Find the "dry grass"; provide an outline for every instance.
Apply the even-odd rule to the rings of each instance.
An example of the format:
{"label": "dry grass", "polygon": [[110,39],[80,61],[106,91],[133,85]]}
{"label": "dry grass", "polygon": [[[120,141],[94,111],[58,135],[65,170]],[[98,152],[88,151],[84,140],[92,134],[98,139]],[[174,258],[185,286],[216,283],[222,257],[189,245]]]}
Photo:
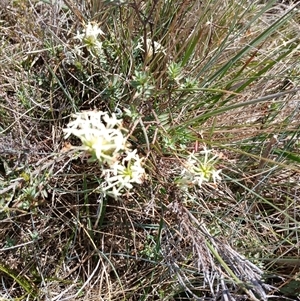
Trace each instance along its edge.
{"label": "dry grass", "polygon": [[[298,300],[300,295],[292,287],[299,284],[299,161],[299,52],[298,11],[285,23],[264,36],[264,31],[291,8],[293,4],[275,4],[268,9],[256,2],[251,6],[245,1],[183,1],[133,1],[131,5],[110,5],[97,1],[87,1],[84,5],[71,0],[51,5],[46,1],[19,0],[0,4],[0,52],[0,255],[0,300],[266,300],[272,298]],[[129,119],[124,123],[133,132],[129,140],[147,160],[145,166],[149,176],[141,186],[135,187],[134,194],[117,199],[102,199],[98,189],[101,173],[97,164],[89,164],[85,156],[69,148],[80,143],[75,139],[64,141],[62,131],[74,111],[99,109],[112,112],[116,109],[129,108],[141,116],[143,122],[137,123]],[[193,150],[199,143],[199,149],[208,145],[220,158],[217,167],[223,169],[223,181],[217,185],[211,183],[184,193],[173,183],[182,170],[182,162],[188,150]],[[83,20],[97,20],[105,33],[103,40],[104,55],[99,62],[86,52],[74,58],[75,34],[82,29]],[[167,70],[169,61],[182,63],[181,82],[190,77],[196,84],[190,88],[179,88],[179,83],[169,82]],[[150,37],[163,45],[166,53],[150,59],[136,47],[139,40],[144,41]],[[145,72],[149,75],[146,85],[147,90],[140,98],[131,82],[136,71]],[[261,41],[253,42],[261,34]]]}

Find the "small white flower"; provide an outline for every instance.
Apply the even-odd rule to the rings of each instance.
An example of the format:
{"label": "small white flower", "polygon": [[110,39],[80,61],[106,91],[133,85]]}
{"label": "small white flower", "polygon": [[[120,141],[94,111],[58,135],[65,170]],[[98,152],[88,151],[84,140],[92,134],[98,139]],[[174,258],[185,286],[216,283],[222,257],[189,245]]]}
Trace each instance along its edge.
{"label": "small white flower", "polygon": [[82,32],[83,33],[76,33],[78,34],[74,38],[80,40],[84,45],[91,53],[92,55],[94,50],[98,53],[101,51],[102,47],[102,43],[98,38],[99,35],[104,35],[104,32],[100,29],[98,24],[94,23],[88,22]]}
{"label": "small white flower", "polygon": [[68,124],[68,128],[63,130],[68,138],[71,134],[79,138],[81,141],[85,150],[87,151],[101,163],[111,165],[116,161],[121,152],[127,150],[127,141],[119,126],[123,120],[118,120],[114,115],[111,119],[106,112],[100,112],[90,111],[88,112],[84,112],[73,115],[76,119]]}
{"label": "small white flower", "polygon": [[142,165],[143,158],[139,158],[138,154],[136,153],[137,151],[136,149],[130,152],[127,151],[127,156],[122,160],[123,165],[127,165],[127,171],[129,174],[131,178],[131,182],[142,184],[142,180],[145,174],[145,171]]}
{"label": "small white flower", "polygon": [[115,113],[112,113],[111,117],[107,114],[106,113],[103,117],[104,122],[105,121],[107,129],[108,128],[114,128],[116,126],[120,126],[122,122],[122,119],[117,119],[117,117]]}
{"label": "small white flower", "polygon": [[110,186],[112,187],[107,187],[102,190],[103,195],[106,196],[110,196],[116,199],[122,195],[122,194],[119,189],[115,186]]}
{"label": "small white flower", "polygon": [[192,186],[196,185],[200,187],[202,186],[203,182],[210,182],[212,181],[215,185],[218,180],[221,180],[221,175],[220,177],[221,170],[216,170],[214,166],[217,160],[217,156],[216,155],[209,158],[209,154],[211,154],[211,150],[204,149],[200,154],[204,155],[204,158],[197,158],[194,154],[190,154],[184,165],[180,178],[178,182],[184,189],[188,186]]}
{"label": "small white flower", "polygon": [[102,35],[104,35],[104,32],[100,29],[98,24],[96,23],[94,23],[88,22],[84,31],[85,31],[85,37],[88,38],[92,38],[96,40],[97,39],[99,34]]}
{"label": "small white flower", "polygon": [[211,176],[214,183],[215,184],[217,183],[215,182],[222,180],[222,176],[221,178],[220,173],[222,172],[221,168],[220,170],[214,170],[213,169],[212,174]]}
{"label": "small white flower", "polygon": [[141,164],[142,161],[136,153],[136,149],[133,152],[127,151],[127,156],[123,159],[121,163],[117,161],[112,165],[110,169],[104,169],[102,175],[105,180],[102,185],[102,192],[106,195],[117,196],[116,192],[121,193],[124,189],[129,190],[133,188],[133,183],[141,184],[145,175],[145,171]]}

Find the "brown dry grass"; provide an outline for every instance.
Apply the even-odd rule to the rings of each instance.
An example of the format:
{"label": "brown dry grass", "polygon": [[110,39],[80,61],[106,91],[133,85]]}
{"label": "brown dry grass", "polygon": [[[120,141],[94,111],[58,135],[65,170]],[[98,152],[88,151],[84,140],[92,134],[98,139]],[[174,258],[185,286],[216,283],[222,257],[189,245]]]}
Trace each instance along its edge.
{"label": "brown dry grass", "polygon": [[[170,24],[163,30],[156,25],[169,22],[156,9],[151,16],[152,31],[168,50],[168,60],[184,56],[188,44],[198,33],[199,47],[194,51],[194,64],[186,65],[185,75],[196,74],[202,89],[188,102],[180,103],[184,96],[179,92],[171,101],[168,97],[164,60],[153,61],[143,67],[153,71],[157,89],[162,89],[151,101],[156,101],[155,116],[144,120],[154,145],[146,166],[150,177],[131,195],[126,195],[120,200],[102,200],[97,190],[101,171],[96,164],[89,165],[86,158],[70,151],[62,136],[62,129],[68,121],[69,115],[76,110],[99,109],[113,110],[116,103],[103,93],[107,78],[115,71],[124,82],[120,103],[125,106],[133,100],[134,91],[128,83],[137,59],[131,53],[134,46],[121,40],[127,35],[129,41],[136,40],[145,24],[137,17],[137,11],[144,10],[150,14],[152,6],[141,2],[132,7],[126,5],[119,15],[114,9],[90,0],[83,8],[72,1],[66,1],[67,7],[23,0],[0,4],[1,23],[0,90],[0,156],[1,160],[0,191],[0,273],[1,279],[0,298],[5,300],[116,300],[227,300],[265,300],[278,293],[277,289],[297,279],[299,275],[299,243],[297,230],[299,225],[299,162],[282,158],[285,148],[297,155],[299,118],[298,102],[299,91],[278,96],[282,91],[295,90],[299,85],[298,47],[291,48],[290,54],[240,91],[235,82],[236,69],[206,90],[205,80],[255,37],[263,25],[275,18],[275,13],[266,13],[254,28],[250,28],[231,45],[224,48],[216,64],[210,67],[206,63],[214,56],[230,25],[226,21],[233,12],[225,0],[221,6],[213,2],[206,7],[208,16],[200,13],[203,8],[197,1],[182,3]],[[204,118],[194,123],[188,147],[194,148],[195,141],[212,146],[222,158],[218,164],[226,176],[220,186],[208,185],[199,190],[191,192],[193,198],[181,193],[173,183],[181,168],[182,155],[177,151],[165,151],[160,136],[155,142],[152,125],[162,135],[180,134],[181,126],[194,119],[221,108],[247,102],[274,93],[271,99]],[[99,20],[106,32],[120,44],[114,48],[117,56],[123,51],[124,55],[116,62],[114,55],[109,56],[113,65],[110,71],[82,58],[81,66],[65,63],[74,46],[73,35],[82,27],[81,20],[86,17],[93,17]],[[276,30],[273,38],[236,63],[238,69],[244,71],[246,80],[256,66],[264,66],[273,57],[280,57],[281,45],[292,39]],[[146,154],[147,149],[142,130],[135,129],[131,142],[140,141],[139,152]],[[174,113],[168,125],[157,124],[156,118],[167,111]],[[139,112],[148,118],[153,109],[148,101],[138,105]],[[118,30],[104,21],[111,15],[124,25]],[[297,14],[290,22],[290,37],[297,35]],[[278,5],[276,14],[285,13],[287,6]],[[209,10],[215,10],[214,20],[209,18]],[[202,22],[192,19],[198,13]],[[277,135],[278,141],[272,142],[273,135]]]}

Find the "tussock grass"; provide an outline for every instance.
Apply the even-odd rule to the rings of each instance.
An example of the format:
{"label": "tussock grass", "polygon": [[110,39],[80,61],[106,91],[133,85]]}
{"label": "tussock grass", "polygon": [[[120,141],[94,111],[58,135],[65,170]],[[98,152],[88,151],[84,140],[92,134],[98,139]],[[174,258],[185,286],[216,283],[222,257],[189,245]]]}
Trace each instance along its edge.
{"label": "tussock grass", "polygon": [[[19,0],[0,4],[0,52],[0,253],[1,300],[259,300],[290,298],[295,301],[299,296],[299,168],[299,8],[297,4],[275,1],[164,1],[56,1]],[[100,191],[102,171],[98,163],[89,163],[87,155],[72,148],[81,144],[77,138],[64,139],[63,131],[74,112],[95,110],[122,113],[130,144],[143,157],[147,175],[143,183],[119,198],[103,198]],[[213,168],[222,170],[222,181],[179,189],[178,180],[190,153],[200,154],[208,148],[217,159]],[[104,34],[97,35],[102,50],[96,50],[92,40],[84,43],[80,35],[88,23],[97,24]],[[131,116],[125,116],[125,110],[131,110]]]}

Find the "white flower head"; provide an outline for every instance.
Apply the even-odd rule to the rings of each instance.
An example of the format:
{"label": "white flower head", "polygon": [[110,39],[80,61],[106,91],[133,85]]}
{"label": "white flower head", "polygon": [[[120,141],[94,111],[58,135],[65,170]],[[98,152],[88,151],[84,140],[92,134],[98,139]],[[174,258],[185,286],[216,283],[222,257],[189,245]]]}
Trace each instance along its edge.
{"label": "white flower head", "polygon": [[105,181],[103,183],[101,188],[104,195],[108,195],[112,196],[116,198],[121,195],[124,190],[129,190],[133,188],[133,183],[141,184],[145,176],[145,171],[141,164],[142,160],[136,153],[136,150],[132,151],[127,151],[125,156],[121,162],[117,161],[112,165],[110,169],[104,169],[102,175]]}
{"label": "white flower head", "polygon": [[104,32],[100,29],[98,24],[94,22],[88,22],[85,26],[85,27],[80,34],[79,31],[75,37],[75,39],[81,40],[80,41],[92,54],[95,50],[98,54],[100,52],[102,48],[102,43],[100,39],[99,41],[99,35],[103,36]]}
{"label": "white flower head", "polygon": [[66,138],[72,134],[80,139],[83,145],[83,148],[87,151],[101,163],[111,165],[116,161],[121,152],[127,150],[127,141],[120,127],[122,120],[116,118],[113,113],[111,118],[107,112],[101,112],[89,111],[71,115],[76,119],[68,124],[67,128],[63,130],[66,134]]}
{"label": "white flower head", "polygon": [[211,156],[210,157],[211,151],[206,149],[199,153],[205,156],[197,158],[194,154],[190,154],[184,164],[180,179],[179,178],[179,183],[184,189],[188,186],[194,186],[196,185],[200,187],[202,186],[203,182],[213,182],[215,185],[218,180],[221,180],[221,175],[220,177],[221,169],[216,171],[215,164],[217,161],[217,155]]}
{"label": "white flower head", "polygon": [[130,182],[138,183],[141,184],[145,175],[145,171],[142,165],[143,158],[139,158],[136,148],[135,150],[126,152],[126,156],[122,161],[122,166],[127,166],[126,168],[126,172],[124,169],[124,174],[130,176]]}

